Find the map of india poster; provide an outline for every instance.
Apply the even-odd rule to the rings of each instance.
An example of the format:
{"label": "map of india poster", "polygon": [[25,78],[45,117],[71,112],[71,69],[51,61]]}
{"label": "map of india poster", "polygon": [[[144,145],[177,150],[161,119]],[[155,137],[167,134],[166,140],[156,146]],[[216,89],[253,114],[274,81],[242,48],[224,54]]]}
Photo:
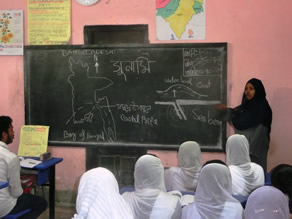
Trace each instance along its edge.
{"label": "map of india poster", "polygon": [[205,0],[156,0],[156,32],[158,40],[205,40]]}

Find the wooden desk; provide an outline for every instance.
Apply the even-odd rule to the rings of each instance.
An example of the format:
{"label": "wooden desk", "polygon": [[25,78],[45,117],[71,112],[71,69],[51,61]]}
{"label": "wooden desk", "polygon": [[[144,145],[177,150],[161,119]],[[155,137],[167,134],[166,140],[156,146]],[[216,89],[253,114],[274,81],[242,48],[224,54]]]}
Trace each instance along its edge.
{"label": "wooden desk", "polygon": [[[30,169],[37,170],[38,172],[38,182],[37,180],[38,185],[43,185],[47,183],[49,180],[49,211],[50,219],[54,219],[55,217],[55,165],[63,161],[63,158],[52,158],[43,162],[32,168],[27,168],[21,167],[25,169]],[[33,159],[39,160],[39,158],[35,157],[29,157]]]}
{"label": "wooden desk", "polygon": [[1,189],[8,186],[8,182],[0,182],[0,189]]}

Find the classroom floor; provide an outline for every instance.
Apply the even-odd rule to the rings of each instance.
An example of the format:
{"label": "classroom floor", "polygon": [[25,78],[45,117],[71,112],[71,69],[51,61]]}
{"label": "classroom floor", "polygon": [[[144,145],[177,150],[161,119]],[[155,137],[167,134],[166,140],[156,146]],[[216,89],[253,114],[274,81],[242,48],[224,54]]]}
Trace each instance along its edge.
{"label": "classroom floor", "polygon": [[[71,219],[74,215],[76,211],[75,208],[75,206],[68,206],[60,205],[56,203],[55,212],[55,219]],[[45,212],[39,217],[37,218],[40,219],[49,219],[49,208],[47,208]]]}

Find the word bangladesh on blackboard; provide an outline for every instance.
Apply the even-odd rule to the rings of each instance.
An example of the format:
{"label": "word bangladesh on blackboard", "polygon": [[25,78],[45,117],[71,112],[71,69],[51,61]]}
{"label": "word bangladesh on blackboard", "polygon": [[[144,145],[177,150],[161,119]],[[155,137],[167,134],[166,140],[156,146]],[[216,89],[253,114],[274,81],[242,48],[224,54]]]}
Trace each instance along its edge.
{"label": "word bangladesh on blackboard", "polygon": [[40,124],[50,126],[49,145],[122,145],[141,146],[163,148],[177,148],[183,141],[192,140],[196,141],[201,145],[202,149],[221,150],[225,140],[225,124],[220,121],[214,105],[226,101],[226,78],[227,46],[227,43],[171,44],[87,46],[76,45],[72,46],[25,46],[25,108],[27,124]]}

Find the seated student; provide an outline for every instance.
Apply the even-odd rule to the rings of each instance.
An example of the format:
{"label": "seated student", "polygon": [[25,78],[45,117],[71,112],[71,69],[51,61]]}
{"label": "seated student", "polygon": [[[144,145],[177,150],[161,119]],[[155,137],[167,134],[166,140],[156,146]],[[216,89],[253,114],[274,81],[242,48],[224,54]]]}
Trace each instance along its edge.
{"label": "seated student", "polygon": [[238,195],[247,196],[255,189],[259,187],[264,185],[265,179],[264,171],[262,167],[255,163],[251,162],[249,154],[249,145],[248,141],[244,135],[235,134],[229,137],[226,144],[226,163],[229,167],[232,179],[232,195]]}
{"label": "seated student", "polygon": [[204,166],[201,171],[195,196],[194,202],[183,208],[182,213],[182,219],[191,219],[195,218],[202,219],[243,219],[243,209],[239,201],[232,197],[232,185],[230,172],[227,166],[221,164],[215,163],[211,163]]}
{"label": "seated student", "polygon": [[198,179],[201,168],[201,152],[199,144],[194,141],[187,141],[180,145],[178,153],[178,167],[171,167],[165,170],[165,178],[166,188],[168,191],[177,190],[179,191],[194,192],[196,189]]}
{"label": "seated student", "polygon": [[288,164],[280,164],[272,169],[270,172],[271,172],[271,185],[277,188],[281,191],[287,196],[288,196],[289,202],[289,206],[290,214],[292,214],[292,166]]}
{"label": "seated student", "polygon": [[289,210],[287,197],[279,190],[276,188],[272,186],[263,186],[259,188],[258,188],[251,193],[248,198],[244,213],[245,219],[289,219]]}
{"label": "seated student", "polygon": [[178,196],[166,193],[165,185],[164,180],[164,169],[160,159],[157,157],[150,155],[142,155],[137,161],[135,165],[134,176],[135,192],[127,192],[123,193],[123,196],[130,205],[135,218],[138,219],[181,219],[181,205]]}
{"label": "seated student", "polygon": [[73,219],[132,219],[133,217],[130,207],[122,197],[119,193],[118,184],[114,175],[108,170],[102,167],[98,167],[85,172],[82,176],[79,184],[76,205],[77,214],[74,215]]}
{"label": "seated student", "polygon": [[19,212],[30,208],[32,210],[21,218],[25,218],[32,219],[37,218],[47,207],[47,201],[41,197],[26,193],[23,193],[20,180],[20,162],[17,156],[9,150],[8,144],[12,143],[14,138],[14,132],[11,118],[7,116],[0,116],[0,177],[0,181],[9,183],[8,187],[0,189],[0,219],[8,214],[14,214]]}

